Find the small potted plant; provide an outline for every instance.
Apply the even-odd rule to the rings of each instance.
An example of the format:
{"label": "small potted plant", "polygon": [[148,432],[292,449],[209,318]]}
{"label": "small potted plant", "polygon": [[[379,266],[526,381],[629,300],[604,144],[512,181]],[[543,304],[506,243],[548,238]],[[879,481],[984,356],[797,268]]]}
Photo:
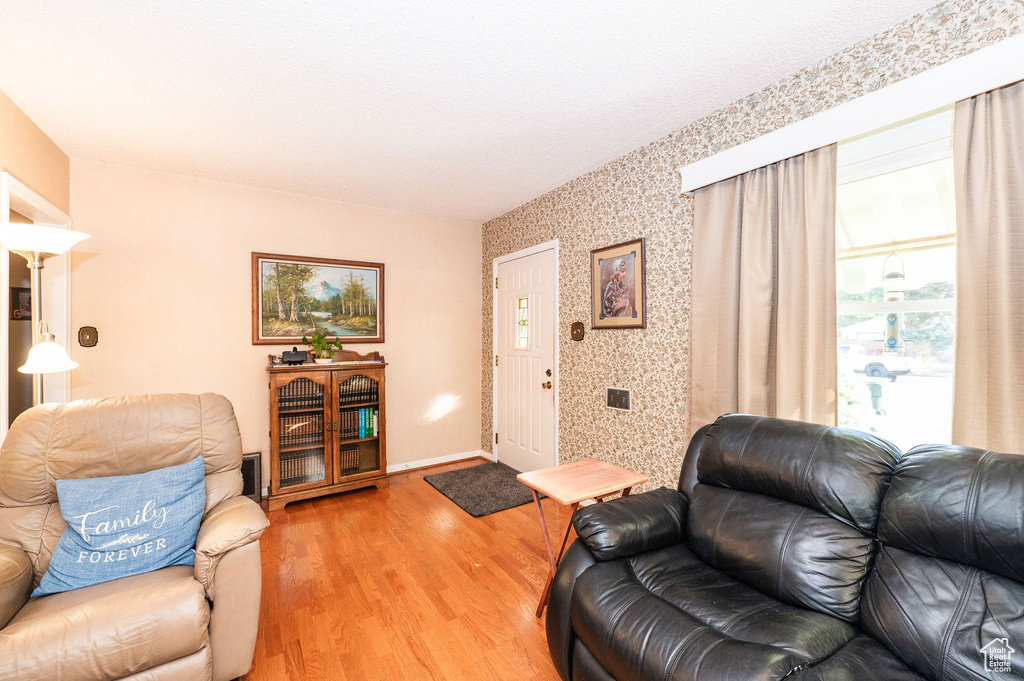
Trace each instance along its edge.
{"label": "small potted plant", "polygon": [[329,364],[333,362],[334,351],[343,349],[340,339],[336,338],[332,341],[328,340],[326,332],[320,328],[316,328],[309,339],[305,336],[302,337],[302,342],[311,348],[314,358],[314,362],[318,364]]}

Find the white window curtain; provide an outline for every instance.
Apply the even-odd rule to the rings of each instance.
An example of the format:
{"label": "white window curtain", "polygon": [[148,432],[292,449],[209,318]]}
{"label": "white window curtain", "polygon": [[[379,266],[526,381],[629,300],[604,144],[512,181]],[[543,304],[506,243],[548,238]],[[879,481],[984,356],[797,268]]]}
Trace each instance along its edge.
{"label": "white window curtain", "polygon": [[691,432],[724,413],[742,412],[835,425],[837,417],[836,283],[835,269],[836,145],[830,145],[695,191],[691,311]]}
{"label": "white window curtain", "polygon": [[1024,452],[1024,81],[957,102],[954,125],[954,166],[957,224],[957,328],[954,391],[953,443],[1006,452]]}

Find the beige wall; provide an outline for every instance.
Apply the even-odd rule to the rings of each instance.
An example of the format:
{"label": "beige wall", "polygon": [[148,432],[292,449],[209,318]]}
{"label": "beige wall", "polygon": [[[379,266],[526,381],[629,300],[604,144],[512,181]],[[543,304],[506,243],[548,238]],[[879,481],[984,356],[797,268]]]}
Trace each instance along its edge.
{"label": "beige wall", "polygon": [[[766,133],[1024,30],[1024,7],[1019,0],[955,0],[941,4],[866,41],[853,46],[484,224],[482,271],[483,312],[482,385],[483,419],[481,446],[487,450],[493,441],[491,420],[492,360],[491,268],[492,258],[556,238],[560,240],[560,279],[559,456],[563,462],[594,456],[647,473],[654,485],[675,485],[689,435],[689,282],[691,254],[692,199],[680,196],[677,168]],[[642,330],[589,330],[589,250],[637,238],[647,238],[648,329]],[[633,412],[625,413],[604,408],[604,388],[611,385],[633,389]],[[576,319],[587,323],[588,332],[582,343],[569,340],[569,324]]]}
{"label": "beige wall", "polygon": [[0,92],[0,168],[12,175],[48,200],[64,212],[69,212],[70,198],[70,176],[68,156],[15,105],[4,93]]}
{"label": "beige wall", "polygon": [[[251,251],[385,262],[386,343],[349,345],[360,352],[379,350],[388,363],[388,461],[390,465],[479,450],[481,302],[478,271],[481,244],[479,224],[329,201],[195,179],[72,160],[72,202],[76,228],[94,235],[73,252],[73,332],[83,325],[97,326],[100,343],[92,349],[72,344],[72,357],[82,365],[72,373],[72,395],[75,399],[138,393],[215,391],[229,397],[236,410],[245,451],[264,451],[264,476],[269,473],[267,354],[282,347],[251,345]],[[457,396],[458,407],[442,418],[428,424],[425,415],[439,396]]]}
{"label": "beige wall", "polygon": [[[68,212],[70,200],[70,166],[68,156],[15,105],[6,94],[0,91],[0,170],[8,172],[62,210]],[[10,361],[7,390],[9,397],[9,422],[32,405],[31,378],[16,371],[23,363],[31,344],[31,321],[12,321],[2,351],[9,353]],[[20,257],[9,253],[10,273],[9,287],[29,287],[27,263]],[[20,222],[28,222],[25,218],[13,212],[10,216],[5,215],[0,218]],[[9,298],[9,290],[2,293]]]}

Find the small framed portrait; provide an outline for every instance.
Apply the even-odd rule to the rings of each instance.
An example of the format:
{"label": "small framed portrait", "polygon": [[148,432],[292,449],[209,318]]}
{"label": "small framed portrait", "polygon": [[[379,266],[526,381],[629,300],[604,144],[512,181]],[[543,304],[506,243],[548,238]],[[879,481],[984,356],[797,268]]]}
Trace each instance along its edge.
{"label": "small framed portrait", "polygon": [[646,310],[645,257],[644,238],[593,250],[591,252],[592,297],[592,329],[613,329],[646,328]]}
{"label": "small framed portrait", "polygon": [[10,290],[11,294],[10,317],[11,320],[21,320],[30,321],[32,312],[31,303],[31,292],[30,288],[12,287]]}

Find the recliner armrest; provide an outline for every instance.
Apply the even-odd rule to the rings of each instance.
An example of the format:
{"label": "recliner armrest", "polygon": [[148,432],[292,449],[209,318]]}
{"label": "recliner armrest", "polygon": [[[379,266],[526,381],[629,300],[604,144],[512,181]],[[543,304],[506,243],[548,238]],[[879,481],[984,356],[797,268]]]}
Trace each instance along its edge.
{"label": "recliner armrest", "polygon": [[26,552],[15,546],[0,544],[0,629],[4,628],[29,599],[34,574],[31,560]]}
{"label": "recliner armrest", "polygon": [[546,613],[546,633],[550,654],[556,669],[563,681],[572,681],[572,654],[576,637],[571,624],[572,595],[577,578],[590,567],[595,564],[595,559],[582,541],[577,538],[569,547],[563,556],[552,582]]}
{"label": "recliner armrest", "polygon": [[202,584],[208,595],[212,599],[211,586],[214,572],[221,558],[229,551],[257,541],[269,525],[269,521],[260,506],[247,497],[237,496],[224,501],[210,510],[200,526],[196,545],[195,578]]}
{"label": "recliner armrest", "polygon": [[663,487],[649,492],[624,497],[580,509],[574,516],[573,525],[577,534],[598,561],[605,561],[632,556],[677,544],[683,541],[687,507],[686,499],[678,491]]}

